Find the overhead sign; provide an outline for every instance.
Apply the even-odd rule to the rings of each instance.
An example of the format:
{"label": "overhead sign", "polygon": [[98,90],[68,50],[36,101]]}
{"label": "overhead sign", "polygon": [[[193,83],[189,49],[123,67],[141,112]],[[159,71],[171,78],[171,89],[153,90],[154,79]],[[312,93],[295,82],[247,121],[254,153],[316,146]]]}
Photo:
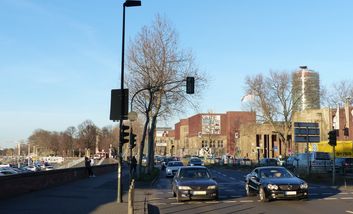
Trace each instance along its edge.
{"label": "overhead sign", "polygon": [[320,142],[320,136],[295,136],[294,139],[295,142],[298,143],[312,143],[316,142],[314,143]]}
{"label": "overhead sign", "polygon": [[320,133],[319,124],[317,123],[297,122],[295,122],[294,125],[294,142],[299,143],[315,143],[320,142]]}

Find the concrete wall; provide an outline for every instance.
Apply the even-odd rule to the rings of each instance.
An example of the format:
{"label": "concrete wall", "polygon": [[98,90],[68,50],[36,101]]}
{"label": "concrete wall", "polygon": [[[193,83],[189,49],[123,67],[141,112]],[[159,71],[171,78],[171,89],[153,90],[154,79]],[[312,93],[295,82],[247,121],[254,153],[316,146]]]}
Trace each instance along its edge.
{"label": "concrete wall", "polygon": [[[82,179],[89,177],[85,168],[86,167],[78,167],[80,168],[56,169],[58,170],[35,172],[37,173],[29,173],[19,174],[7,176],[0,176],[0,198],[7,198],[18,195],[54,186],[56,186]],[[108,165],[94,166],[93,165],[92,169],[95,175],[98,175],[110,172],[117,171],[117,164],[106,164]]]}

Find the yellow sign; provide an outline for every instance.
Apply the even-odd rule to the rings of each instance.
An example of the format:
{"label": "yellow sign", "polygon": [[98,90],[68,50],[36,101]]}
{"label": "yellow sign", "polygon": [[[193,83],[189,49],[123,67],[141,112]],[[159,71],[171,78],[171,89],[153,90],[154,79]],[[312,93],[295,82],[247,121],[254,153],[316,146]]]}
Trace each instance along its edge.
{"label": "yellow sign", "polygon": [[[337,141],[337,146],[335,147],[336,153],[336,157],[353,157],[353,145],[352,147],[353,142],[351,141]],[[329,145],[327,141],[322,141],[319,143],[311,143],[309,146],[309,151],[313,151],[324,152],[332,153],[332,146]]]}

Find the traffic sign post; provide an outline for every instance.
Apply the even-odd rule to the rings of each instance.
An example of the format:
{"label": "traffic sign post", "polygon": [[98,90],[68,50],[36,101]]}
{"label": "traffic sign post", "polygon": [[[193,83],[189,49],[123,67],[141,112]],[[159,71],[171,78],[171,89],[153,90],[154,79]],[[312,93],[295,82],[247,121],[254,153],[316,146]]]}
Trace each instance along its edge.
{"label": "traffic sign post", "polygon": [[309,143],[315,143],[320,142],[320,133],[319,124],[317,123],[299,122],[295,122],[294,125],[294,142],[297,143],[306,143],[307,145],[306,151],[308,164],[307,173],[310,174],[310,170],[311,166],[310,167],[309,147]]}

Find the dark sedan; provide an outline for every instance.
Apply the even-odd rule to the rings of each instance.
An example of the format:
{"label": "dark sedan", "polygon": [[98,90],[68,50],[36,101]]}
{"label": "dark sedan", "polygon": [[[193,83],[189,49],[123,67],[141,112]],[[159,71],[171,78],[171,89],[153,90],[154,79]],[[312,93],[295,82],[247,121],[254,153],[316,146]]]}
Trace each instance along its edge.
{"label": "dark sedan", "polygon": [[259,167],[254,169],[251,173],[246,176],[245,183],[245,188],[247,196],[258,194],[260,201],[264,202],[276,199],[308,199],[308,184],[303,180],[299,178],[294,175],[284,167]]}
{"label": "dark sedan", "polygon": [[187,200],[196,199],[213,199],[218,200],[218,185],[216,181],[212,179],[211,174],[207,168],[202,166],[194,166],[190,167],[181,167],[176,174],[173,179],[172,184],[172,191],[175,198],[176,196],[177,202],[181,202],[184,199],[189,199]]}
{"label": "dark sedan", "polygon": [[203,161],[199,158],[192,157],[194,158],[190,158],[190,160],[189,160],[187,165],[190,166],[202,166],[204,165]]}

